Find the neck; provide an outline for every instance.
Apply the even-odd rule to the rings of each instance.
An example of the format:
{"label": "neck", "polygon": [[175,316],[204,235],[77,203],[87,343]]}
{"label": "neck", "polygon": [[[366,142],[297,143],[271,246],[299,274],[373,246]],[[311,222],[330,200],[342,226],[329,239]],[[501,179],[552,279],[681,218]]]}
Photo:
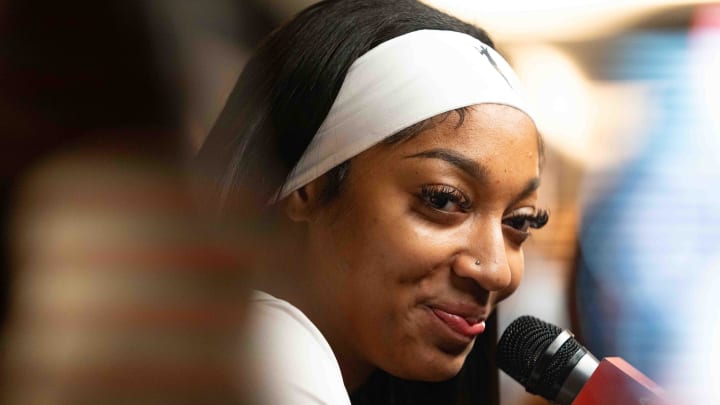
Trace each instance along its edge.
{"label": "neck", "polygon": [[349,327],[345,309],[354,304],[346,297],[344,285],[347,281],[342,270],[335,268],[326,268],[324,254],[311,247],[306,225],[286,222],[271,239],[262,253],[262,259],[258,262],[259,268],[254,273],[259,277],[254,286],[292,304],[305,314],[318,329],[329,344],[338,362],[346,390],[352,392],[361,386],[369,377],[375,368],[358,354],[357,347],[359,336],[355,336]]}
{"label": "neck", "polygon": [[344,383],[347,391],[350,393],[356,390],[367,381],[374,369],[375,368],[368,364],[351,360],[346,358],[342,358],[336,351],[336,355],[342,374]]}
{"label": "neck", "polygon": [[375,368],[357,356],[352,337],[347,336],[348,331],[342,310],[342,281],[331,274],[323,274],[322,267],[308,258],[308,249],[296,241],[304,239],[294,236],[292,243],[284,243],[282,238],[276,240],[283,249],[278,249],[278,244],[268,251],[258,270],[253,273],[259,275],[254,287],[292,304],[305,314],[320,331],[329,344],[339,364],[346,390],[350,393],[363,385]]}

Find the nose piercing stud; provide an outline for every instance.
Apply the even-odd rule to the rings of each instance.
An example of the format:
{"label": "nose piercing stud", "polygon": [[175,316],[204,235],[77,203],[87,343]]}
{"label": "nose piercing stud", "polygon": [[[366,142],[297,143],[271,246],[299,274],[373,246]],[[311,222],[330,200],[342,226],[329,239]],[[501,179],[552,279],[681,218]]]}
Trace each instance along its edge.
{"label": "nose piercing stud", "polygon": [[481,263],[479,259],[476,259],[474,263],[476,266],[479,266]]}

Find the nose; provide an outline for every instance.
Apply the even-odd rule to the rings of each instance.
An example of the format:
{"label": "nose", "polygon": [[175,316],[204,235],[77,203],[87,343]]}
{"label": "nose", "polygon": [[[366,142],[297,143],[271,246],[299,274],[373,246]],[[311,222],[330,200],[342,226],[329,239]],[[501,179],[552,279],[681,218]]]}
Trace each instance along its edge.
{"label": "nose", "polygon": [[487,224],[476,226],[477,230],[469,236],[465,249],[457,255],[453,263],[453,272],[463,278],[471,279],[485,290],[490,291],[502,290],[510,285],[512,281],[512,275],[507,255],[505,241],[501,224],[492,225]]}

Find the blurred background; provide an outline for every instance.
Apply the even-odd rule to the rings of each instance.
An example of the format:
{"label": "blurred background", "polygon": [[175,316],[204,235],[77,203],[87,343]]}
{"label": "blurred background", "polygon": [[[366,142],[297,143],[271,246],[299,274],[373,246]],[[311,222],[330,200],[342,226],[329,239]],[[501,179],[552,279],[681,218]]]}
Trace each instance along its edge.
{"label": "blurred background", "polygon": [[[314,0],[217,0],[79,1],[6,0],[0,3],[0,125],[3,208],[3,380],[8,403],[92,403],[112,392],[117,401],[191,403],[245,395],[229,352],[242,316],[240,301],[246,290],[242,271],[252,260],[252,243],[230,223],[209,227],[213,220],[194,211],[184,183],[185,163],[205,138],[252,49],[270,31]],[[621,356],[688,404],[720,403],[720,310],[720,116],[720,4],[705,1],[425,0],[429,4],[486,29],[521,77],[533,102],[547,148],[540,202],[553,213],[549,226],[533,235],[526,248],[526,277],[518,292],[500,306],[500,330],[519,315],[531,314],[572,330],[597,357]],[[523,392],[522,387],[502,375],[502,404],[545,404]]]}

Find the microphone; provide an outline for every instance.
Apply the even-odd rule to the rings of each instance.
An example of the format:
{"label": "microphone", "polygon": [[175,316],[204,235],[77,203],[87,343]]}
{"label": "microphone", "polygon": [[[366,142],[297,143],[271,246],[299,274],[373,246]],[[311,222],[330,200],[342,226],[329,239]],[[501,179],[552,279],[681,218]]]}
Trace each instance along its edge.
{"label": "microphone", "polygon": [[509,325],[500,339],[497,347],[496,360],[499,368],[526,388],[527,392],[538,395],[552,402],[562,405],[651,405],[668,404],[667,399],[661,388],[639,371],[619,357],[610,357],[599,361],[567,331],[534,317],[525,315],[518,318]]}

